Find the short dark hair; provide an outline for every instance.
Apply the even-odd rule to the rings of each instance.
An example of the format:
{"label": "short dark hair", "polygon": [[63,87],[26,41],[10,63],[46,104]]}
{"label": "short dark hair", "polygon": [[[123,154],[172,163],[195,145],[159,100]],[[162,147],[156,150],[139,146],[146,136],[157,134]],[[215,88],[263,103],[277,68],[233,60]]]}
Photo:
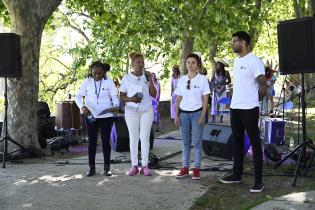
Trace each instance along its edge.
{"label": "short dark hair", "polygon": [[108,71],[110,71],[110,67],[111,68],[109,64],[107,63],[103,63],[100,61],[96,61],[92,63],[89,68],[91,70],[96,67],[99,68],[100,68],[106,73]]}
{"label": "short dark hair", "polygon": [[233,32],[232,37],[238,37],[240,40],[245,41],[246,45],[248,46],[251,42],[251,38],[249,34],[247,32],[243,31],[239,31],[234,33]]}
{"label": "short dark hair", "polygon": [[186,58],[186,62],[187,62],[188,58],[192,57],[196,59],[197,60],[197,64],[200,68],[202,65],[201,57],[198,57],[200,56],[194,53],[189,53],[191,54],[188,54]]}

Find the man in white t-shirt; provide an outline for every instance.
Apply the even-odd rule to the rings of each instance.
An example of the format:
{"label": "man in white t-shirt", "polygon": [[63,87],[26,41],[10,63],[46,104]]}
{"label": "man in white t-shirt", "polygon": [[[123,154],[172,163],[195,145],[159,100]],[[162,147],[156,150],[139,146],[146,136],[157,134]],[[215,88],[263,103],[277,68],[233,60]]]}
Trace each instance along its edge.
{"label": "man in white t-shirt", "polygon": [[244,148],[244,136],[245,130],[249,137],[253,152],[253,156],[255,175],[255,182],[253,186],[250,190],[250,192],[261,192],[264,188],[262,180],[262,150],[259,132],[258,122],[259,116],[259,103],[265,95],[267,89],[264,65],[261,60],[249,51],[249,47],[251,40],[249,34],[243,31],[239,31],[232,35],[232,43],[231,45],[234,52],[238,54],[238,58],[235,58],[233,70],[234,81],[233,86],[233,94],[231,104],[231,126],[234,138],[234,161],[233,174],[220,179],[220,181],[227,184],[230,183],[237,183],[241,182],[241,177],[243,173]]}

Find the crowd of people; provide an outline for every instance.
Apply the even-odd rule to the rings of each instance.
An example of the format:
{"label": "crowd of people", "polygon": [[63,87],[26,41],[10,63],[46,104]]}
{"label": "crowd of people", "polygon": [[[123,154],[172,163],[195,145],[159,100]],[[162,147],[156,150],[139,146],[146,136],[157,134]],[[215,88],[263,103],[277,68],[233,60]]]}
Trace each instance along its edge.
{"label": "crowd of people", "polygon": [[[171,86],[170,117],[180,129],[182,141],[182,166],[175,178],[184,178],[189,176],[191,146],[194,145],[194,166],[192,170],[192,179],[197,180],[201,177],[200,171],[202,156],[202,138],[204,126],[207,121],[209,110],[211,115],[211,122],[222,123],[221,109],[230,109],[230,121],[234,139],[234,165],[232,175],[220,178],[221,183],[239,183],[243,174],[244,144],[244,132],[248,134],[253,151],[255,179],[251,192],[261,192],[264,187],[262,180],[262,151],[258,128],[259,108],[264,103],[263,111],[266,113],[274,108],[273,96],[275,95],[274,86],[276,79],[271,68],[265,66],[259,58],[249,51],[251,40],[249,34],[240,30],[232,35],[231,49],[239,56],[234,60],[233,69],[233,88],[230,74],[227,69],[230,65],[223,59],[215,58],[216,65],[209,80],[207,76],[207,71],[203,65],[201,57],[198,53],[190,53],[186,58],[185,63],[187,71],[187,75],[181,75],[178,64],[172,67]],[[115,84],[106,74],[110,68],[108,64],[104,64],[98,61],[91,64],[89,77],[84,80],[76,96],[76,103],[86,117],[89,141],[88,149],[89,157],[89,169],[86,176],[95,176],[95,160],[97,136],[100,130],[104,159],[104,172],[105,176],[111,176],[110,165],[110,133],[113,123],[113,114],[119,110],[119,103],[124,102],[124,116],[128,128],[130,143],[131,166],[128,172],[128,176],[134,176],[139,173],[145,176],[151,176],[152,173],[148,166],[151,126],[155,125],[156,130],[159,130],[160,117],[159,112],[159,104],[161,88],[155,73],[148,72],[144,67],[144,56],[139,53],[131,53],[129,56],[131,60],[131,72],[122,77],[118,91]],[[139,168],[138,151],[139,138],[141,143],[141,168]],[[103,110],[107,110],[106,114],[99,115]],[[271,105],[268,110],[269,100]]]}

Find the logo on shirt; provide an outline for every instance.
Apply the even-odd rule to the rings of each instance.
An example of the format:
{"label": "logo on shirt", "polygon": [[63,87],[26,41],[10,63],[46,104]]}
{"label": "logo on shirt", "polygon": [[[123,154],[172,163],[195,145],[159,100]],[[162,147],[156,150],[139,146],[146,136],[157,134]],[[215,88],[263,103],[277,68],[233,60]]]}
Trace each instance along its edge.
{"label": "logo on shirt", "polygon": [[201,88],[199,86],[195,85],[194,84],[194,88]]}
{"label": "logo on shirt", "polygon": [[246,67],[242,66],[241,65],[240,69],[248,69]]}

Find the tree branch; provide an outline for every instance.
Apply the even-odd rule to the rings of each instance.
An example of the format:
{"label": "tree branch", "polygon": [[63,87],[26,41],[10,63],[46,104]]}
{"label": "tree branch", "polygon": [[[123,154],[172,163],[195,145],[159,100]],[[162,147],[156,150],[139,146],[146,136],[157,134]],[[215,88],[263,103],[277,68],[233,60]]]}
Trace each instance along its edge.
{"label": "tree branch", "polygon": [[93,18],[89,15],[86,14],[81,11],[81,12],[70,11],[65,14],[67,15],[72,15],[76,14],[76,15],[85,17],[90,19],[93,20]]}
{"label": "tree branch", "polygon": [[54,57],[50,57],[47,59],[51,59],[56,61],[67,69],[71,71],[72,71],[74,70],[68,67],[68,66],[58,59]]}
{"label": "tree branch", "polygon": [[90,42],[90,40],[84,32],[79,28],[69,23],[70,24],[68,24],[70,28],[74,29],[76,31],[82,36],[83,36],[86,41],[89,42]]}
{"label": "tree branch", "polygon": [[70,12],[64,13],[60,12],[63,14],[65,22],[66,22],[65,25],[68,26],[77,32],[82,36],[83,36],[86,41],[89,42],[90,42],[90,39],[89,38],[82,29],[78,26],[72,24],[70,23],[74,21],[69,20],[68,16],[67,16],[69,13],[72,14],[77,12]]}
{"label": "tree branch", "polygon": [[207,12],[208,8],[210,4],[215,2],[215,0],[208,0],[204,7],[202,11],[203,11],[200,15],[199,19],[200,21]]}
{"label": "tree branch", "polygon": [[301,15],[298,2],[297,0],[293,0],[293,4],[295,13],[295,16],[299,18],[300,16],[301,18]]}

